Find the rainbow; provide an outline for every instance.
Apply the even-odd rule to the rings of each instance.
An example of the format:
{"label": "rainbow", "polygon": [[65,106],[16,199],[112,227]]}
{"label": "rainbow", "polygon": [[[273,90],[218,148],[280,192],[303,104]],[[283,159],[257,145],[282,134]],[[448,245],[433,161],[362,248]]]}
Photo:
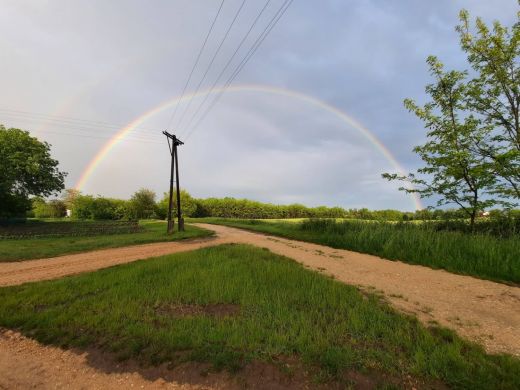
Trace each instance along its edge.
{"label": "rainbow", "polygon": [[[384,144],[373,134],[359,122],[339,109],[323,101],[311,96],[299,92],[278,87],[250,84],[243,84],[226,88],[226,93],[253,92],[280,95],[301,101],[319,108],[334,115],[344,123],[358,130],[393,166],[399,174],[404,174],[404,170],[396,159]],[[88,180],[114,147],[120,141],[138,127],[154,116],[180,103],[182,103],[192,98],[197,98],[203,96],[208,93],[216,94],[222,92],[224,88],[216,88],[212,90],[199,91],[197,94],[190,94],[183,97],[176,97],[166,101],[140,115],[121,129],[103,146],[89,163],[82,173],[75,186],[76,190],[81,190],[85,185]],[[423,207],[418,194],[411,194],[411,196],[415,209],[422,209]]]}

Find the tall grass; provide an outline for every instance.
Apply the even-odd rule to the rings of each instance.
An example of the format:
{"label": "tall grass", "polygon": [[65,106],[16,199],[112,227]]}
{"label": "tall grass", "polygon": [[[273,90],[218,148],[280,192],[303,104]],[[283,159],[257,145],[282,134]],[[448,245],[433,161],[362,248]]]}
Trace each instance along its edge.
{"label": "tall grass", "polygon": [[520,236],[501,238],[491,234],[473,233],[466,233],[459,231],[451,231],[445,226],[432,223],[394,223],[370,221],[364,221],[307,220],[300,223],[267,222],[250,220],[206,219],[206,222],[221,224],[274,234],[289,238],[317,243],[337,248],[347,249],[379,256],[387,259],[428,266],[434,268],[441,268],[451,272],[465,274],[492,280],[520,284]]}
{"label": "tall grass", "polygon": [[[344,372],[358,371],[381,378],[402,380],[410,375],[426,386],[439,380],[454,388],[487,389],[491,388],[512,389],[520,385],[520,361],[511,357],[486,355],[481,348],[460,339],[453,332],[440,328],[425,329],[416,319],[397,313],[374,295],[364,296],[356,289],[311,271],[292,261],[262,249],[243,245],[225,245],[128,264],[78,276],[0,289],[0,326],[15,328],[43,342],[69,346],[95,346],[118,354],[120,358],[132,357],[147,363],[198,361],[211,363],[217,368],[237,369],[253,359],[276,361],[288,356],[298,358],[310,368],[316,368],[321,378],[341,378]],[[216,304],[237,305],[238,311],[234,315],[219,317],[203,314],[183,315],[167,309],[181,306],[202,308]]]}

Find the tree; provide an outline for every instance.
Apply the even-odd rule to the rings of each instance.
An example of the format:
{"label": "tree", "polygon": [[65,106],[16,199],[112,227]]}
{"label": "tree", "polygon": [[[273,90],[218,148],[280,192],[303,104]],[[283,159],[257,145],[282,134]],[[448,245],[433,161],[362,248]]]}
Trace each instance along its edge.
{"label": "tree", "polygon": [[66,200],[65,199],[66,205],[69,200],[67,207],[70,207],[71,213],[71,217],[75,219],[93,219],[94,197],[90,195],[83,195],[77,192],[72,199]]}
{"label": "tree", "polygon": [[65,190],[62,196],[62,199],[67,209],[72,210],[75,202],[78,197],[81,196],[81,191],[76,189],[74,189],[68,188],[70,189],[65,189]]}
{"label": "tree", "polygon": [[92,207],[92,219],[97,220],[111,220],[118,219],[115,211],[116,209],[115,202],[110,199],[102,197],[98,197],[93,200]]}
{"label": "tree", "polygon": [[33,197],[32,200],[34,215],[37,218],[63,218],[66,214],[66,205],[62,200],[56,199],[51,200],[46,202],[43,198],[39,197]]}
{"label": "tree", "polygon": [[462,10],[460,14],[461,24],[456,28],[459,33],[462,50],[467,54],[468,62],[477,76],[468,82],[467,104],[469,110],[480,118],[485,129],[484,135],[476,144],[476,149],[478,153],[490,162],[490,167],[495,175],[500,178],[495,188],[495,192],[505,198],[520,200],[520,18],[520,12],[517,13],[517,23],[510,29],[495,21],[491,30],[480,18],[476,18],[476,34],[471,33],[468,11]]}
{"label": "tree", "polygon": [[156,195],[154,191],[148,189],[142,188],[134,193],[131,198],[129,204],[129,210],[132,218],[139,219],[145,219],[152,218],[155,214],[156,208],[155,199]]}
{"label": "tree", "polygon": [[387,174],[382,176],[390,180],[406,180],[418,186],[417,190],[400,188],[409,192],[419,192],[421,197],[440,196],[439,205],[454,203],[460,206],[473,223],[478,211],[495,204],[514,207],[520,200],[520,41],[520,11],[517,23],[510,29],[495,21],[491,30],[480,18],[476,18],[476,34],[471,31],[468,11],[462,10],[460,14],[460,25],[455,29],[459,32],[461,49],[466,53],[473,77],[469,77],[468,72],[444,71],[440,62],[433,56],[427,59],[436,83],[426,87],[433,101],[420,108],[411,100],[405,100],[406,107],[424,121],[429,130],[427,143],[414,149],[427,165],[417,171],[426,177],[418,178],[412,174],[407,177]]}
{"label": "tree", "polygon": [[58,161],[51,158],[49,144],[30,136],[29,132],[13,128],[6,129],[3,125],[0,125],[0,218],[22,215],[31,208],[30,196],[48,196],[64,189],[64,180],[66,173],[58,170]]}
{"label": "tree", "polygon": [[[181,207],[182,215],[186,217],[190,217],[194,216],[197,210],[197,201],[185,190],[180,190],[181,200]],[[157,203],[157,216],[162,219],[166,219],[167,217],[169,205],[169,193],[165,192],[162,200]],[[172,212],[172,217],[177,217],[176,197],[176,193],[174,192],[172,200],[173,209]]]}
{"label": "tree", "polygon": [[425,123],[429,130],[427,134],[428,141],[423,145],[415,147],[414,150],[427,165],[417,170],[421,177],[411,174],[405,177],[394,174],[383,174],[384,178],[391,180],[403,180],[414,184],[414,188],[401,187],[400,190],[419,193],[421,197],[438,196],[437,206],[456,204],[463,210],[473,226],[479,211],[496,203],[493,199],[486,197],[497,181],[490,171],[485,158],[475,152],[473,146],[483,138],[480,121],[473,116],[467,114],[467,105],[465,100],[468,88],[464,81],[466,77],[466,72],[451,71],[445,72],[442,65],[435,56],[430,56],[427,61],[432,75],[435,79],[435,83],[428,85],[425,90],[433,99],[422,108],[409,99],[405,100],[405,106]]}
{"label": "tree", "polygon": [[132,217],[130,212],[129,201],[102,197],[101,196],[95,197],[88,195],[82,195],[78,190],[66,190],[63,201],[71,211],[71,217],[75,219],[111,220],[118,220]]}

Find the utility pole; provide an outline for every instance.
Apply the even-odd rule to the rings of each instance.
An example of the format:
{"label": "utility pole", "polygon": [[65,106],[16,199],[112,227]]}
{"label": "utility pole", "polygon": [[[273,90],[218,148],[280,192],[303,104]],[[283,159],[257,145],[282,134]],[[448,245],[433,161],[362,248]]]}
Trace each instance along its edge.
{"label": "utility pole", "polygon": [[177,207],[178,225],[178,231],[184,231],[184,221],[182,217],[181,211],[180,190],[179,182],[178,153],[177,147],[184,144],[183,142],[178,139],[175,135],[171,134],[164,130],[163,133],[167,138],[169,148],[171,156],[170,184],[169,201],[168,216],[167,233],[171,234],[174,230],[174,221],[172,220],[173,198],[173,192],[174,170],[175,167],[176,180]]}

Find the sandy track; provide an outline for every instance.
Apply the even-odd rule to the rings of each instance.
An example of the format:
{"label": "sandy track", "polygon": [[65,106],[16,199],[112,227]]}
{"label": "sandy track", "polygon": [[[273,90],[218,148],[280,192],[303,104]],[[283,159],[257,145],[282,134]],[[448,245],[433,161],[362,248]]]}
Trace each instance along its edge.
{"label": "sandy track", "polygon": [[76,254],[60,256],[52,258],[16,262],[0,263],[0,286],[18,285],[24,283],[58,278],[79,273],[86,272],[143,259],[198,249],[204,247],[217,245],[224,242],[220,237],[211,238],[198,239],[182,241],[164,242],[98,250]]}
{"label": "sandy track", "polygon": [[112,372],[90,364],[88,353],[79,354],[74,352],[50,346],[44,346],[33,340],[24,337],[14,332],[4,331],[0,333],[0,389],[92,389],[137,388],[168,389],[207,389],[212,387],[201,385],[197,386],[168,381],[160,378],[154,379],[147,379],[139,371],[121,372]]}
{"label": "sandy track", "polygon": [[298,378],[288,377],[272,366],[258,362],[251,364],[236,374],[230,374],[226,372],[211,372],[209,364],[187,363],[170,369],[167,364],[156,367],[142,368],[134,362],[118,362],[111,356],[96,350],[85,351],[65,350],[55,347],[42,345],[15,332],[0,329],[0,389],[12,390],[39,389],[136,389],[217,390],[268,389],[279,390],[283,389],[300,390],[317,387],[303,374]]}
{"label": "sandy track", "polygon": [[225,243],[245,243],[267,248],[273,252],[289,257],[312,269],[322,272],[346,283],[358,286],[368,291],[381,291],[392,305],[402,311],[413,314],[426,324],[435,321],[458,332],[462,336],[482,344],[490,353],[509,353],[520,357],[520,288],[515,287],[409,264],[385,260],[374,256],[307,243],[300,242],[217,225],[196,224],[201,227],[214,231],[218,234],[213,238],[180,242],[158,243],[95,251],[46,259],[0,264],[0,286],[15,285],[38,280],[52,279],[170,253],[182,252]]}

